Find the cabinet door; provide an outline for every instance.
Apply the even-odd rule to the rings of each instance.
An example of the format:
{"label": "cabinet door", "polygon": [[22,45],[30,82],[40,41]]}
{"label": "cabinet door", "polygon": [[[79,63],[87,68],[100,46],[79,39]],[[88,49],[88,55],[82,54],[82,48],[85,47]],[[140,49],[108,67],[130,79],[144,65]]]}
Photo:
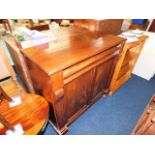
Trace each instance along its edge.
{"label": "cabinet door", "polygon": [[118,58],[118,55],[115,55],[115,56],[102,63],[96,67],[95,72],[94,89],[93,87],[92,99],[91,99],[92,101],[97,99],[104,94],[107,94],[109,90],[109,85],[115,68],[116,62]]}
{"label": "cabinet door", "polygon": [[64,90],[64,98],[65,108],[67,119],[74,115],[75,114],[81,109],[82,109],[87,106],[89,99],[92,86],[92,82],[93,76],[92,70],[90,70],[73,79],[66,84],[65,83]]}

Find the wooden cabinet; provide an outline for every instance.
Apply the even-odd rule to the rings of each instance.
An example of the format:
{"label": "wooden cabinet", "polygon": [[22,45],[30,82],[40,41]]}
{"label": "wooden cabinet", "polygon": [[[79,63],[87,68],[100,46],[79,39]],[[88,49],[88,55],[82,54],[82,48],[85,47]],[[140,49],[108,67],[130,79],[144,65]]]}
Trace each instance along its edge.
{"label": "wooden cabinet", "polygon": [[147,38],[147,36],[144,36],[144,35],[140,37],[139,36],[138,41],[127,43],[124,46],[123,51],[120,57],[119,58],[117,65],[114,72],[112,80],[110,86],[110,96],[113,93],[123,85],[126,81],[130,79],[132,72],[140,54],[144,44]]}
{"label": "wooden cabinet", "polygon": [[33,24],[27,27],[31,30],[39,30],[37,31],[48,30],[49,29],[49,25],[47,24]]}
{"label": "wooden cabinet", "polygon": [[75,21],[74,19],[74,24],[78,26],[83,27],[87,29],[88,29],[93,32],[97,35],[103,34],[101,35],[109,34],[113,34],[117,35],[120,34],[121,30],[122,22],[123,24],[123,19],[104,19],[100,20],[90,19],[76,19]]}
{"label": "wooden cabinet", "polygon": [[107,35],[103,37],[97,37],[92,34],[89,30],[85,33],[81,33],[67,40],[67,45],[60,49],[47,49],[39,51],[33,48],[22,51],[23,54],[28,67],[35,92],[42,95],[49,101],[51,106],[50,115],[50,121],[53,126],[59,134],[65,133],[68,129],[68,125],[74,121],[77,117],[87,109],[99,98],[103,95],[106,95],[109,91],[109,86],[118,58],[120,54],[125,41],[125,39],[117,37],[113,35]]}
{"label": "wooden cabinet", "polygon": [[150,27],[149,31],[154,32],[155,32],[155,18],[152,22],[152,23]]}

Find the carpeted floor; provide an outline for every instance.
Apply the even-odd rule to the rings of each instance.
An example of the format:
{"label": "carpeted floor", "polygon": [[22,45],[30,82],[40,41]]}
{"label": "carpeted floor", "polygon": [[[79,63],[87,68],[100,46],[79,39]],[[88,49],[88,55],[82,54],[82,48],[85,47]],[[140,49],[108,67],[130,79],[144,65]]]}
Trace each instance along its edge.
{"label": "carpeted floor", "polygon": [[[155,78],[154,78],[150,81],[145,80],[137,76],[133,75],[131,79],[120,89],[114,94],[110,97],[106,98],[102,98],[100,99],[82,115],[75,121],[69,126],[69,131],[65,134],[70,135],[123,135],[130,134],[136,123],[144,110],[144,109],[148,103],[149,100],[155,91]],[[52,127],[48,124],[46,129],[44,133],[46,135],[55,135],[57,134]]]}

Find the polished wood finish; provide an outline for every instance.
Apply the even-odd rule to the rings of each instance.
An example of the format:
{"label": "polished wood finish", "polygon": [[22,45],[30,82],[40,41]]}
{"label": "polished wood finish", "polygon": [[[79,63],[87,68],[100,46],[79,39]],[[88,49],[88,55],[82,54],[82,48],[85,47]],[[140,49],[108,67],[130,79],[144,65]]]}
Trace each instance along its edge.
{"label": "polished wood finish", "polygon": [[155,32],[155,18],[152,22],[152,23],[150,27],[149,31],[154,32]]}
{"label": "polished wood finish", "polygon": [[[22,103],[14,107],[10,108],[9,105],[9,101],[6,99],[4,99],[2,103],[0,105],[0,110],[2,125],[0,122],[0,134],[5,134],[6,130],[11,128],[16,125],[20,123],[22,125],[24,132],[25,135],[33,135],[38,134],[41,130],[43,126],[44,126],[48,119],[48,115],[49,109],[47,101],[42,97],[34,94],[27,94],[18,83],[17,81],[10,79],[1,83],[0,84],[6,92],[7,93],[8,91],[8,95],[12,97],[12,98],[16,96],[20,96],[22,100]],[[5,125],[3,124],[5,121]]]}
{"label": "polished wood finish", "polygon": [[35,92],[42,95],[47,99],[51,106],[50,119],[51,123],[59,134],[63,134],[68,130],[67,126],[75,120],[82,113],[87,109],[99,98],[103,95],[108,94],[109,90],[109,86],[113,73],[116,64],[123,45],[124,45],[125,39],[113,35],[109,35],[98,37],[91,32],[85,29],[81,29],[76,29],[76,32],[79,31],[76,35],[72,36],[67,35],[68,40],[63,40],[59,42],[59,46],[56,45],[57,48],[51,48],[38,51],[34,48],[26,49],[22,51],[23,54],[28,67]]}
{"label": "polished wood finish", "polygon": [[149,102],[142,115],[138,121],[135,127],[132,132],[133,135],[155,135],[155,94],[154,94]]}
{"label": "polished wood finish", "polygon": [[11,77],[15,79],[16,77],[16,75],[10,62],[8,57],[7,56],[6,52],[4,50],[1,39],[0,42],[0,80],[5,79],[3,78]]}
{"label": "polished wood finish", "polygon": [[20,97],[23,97],[24,96],[26,92],[23,88],[19,83],[17,80],[10,78],[8,79],[7,79],[3,81],[0,82],[0,85],[5,92],[7,92],[7,95],[12,98],[18,96],[16,95],[20,95]]}
{"label": "polished wood finish", "polygon": [[9,123],[4,116],[0,113],[0,121],[5,128],[8,129],[12,131],[14,131],[14,127],[11,123],[10,125],[10,121]]}
{"label": "polished wood finish", "polygon": [[37,31],[48,30],[49,29],[49,25],[47,24],[31,24],[33,25],[29,25],[28,28],[31,30],[39,30]]}
{"label": "polished wood finish", "polygon": [[[0,104],[4,103],[5,101],[6,100],[10,102],[12,101],[11,97],[5,92],[1,86],[0,87]],[[13,124],[12,126],[0,112],[0,121],[4,126],[6,129],[9,129],[13,131],[14,129]]]}
{"label": "polished wood finish", "polygon": [[86,28],[93,32],[97,35],[113,34],[116,35],[120,34],[121,30],[122,22],[123,24],[123,19],[104,19],[100,20],[90,19],[77,19],[75,20],[74,21],[74,25],[75,25]]}
{"label": "polished wood finish", "polygon": [[5,92],[1,86],[0,87],[0,103],[4,100],[2,99],[7,99],[8,101],[12,101],[11,97],[9,97],[9,95]]}
{"label": "polished wood finish", "polygon": [[110,91],[109,95],[111,95],[117,90],[124,84],[126,83],[126,81],[130,79],[132,72],[140,54],[145,42],[148,37],[143,35],[144,36],[139,37],[138,40],[138,41],[127,43],[124,46],[123,51],[120,56],[116,67],[114,72],[112,80],[110,86]]}

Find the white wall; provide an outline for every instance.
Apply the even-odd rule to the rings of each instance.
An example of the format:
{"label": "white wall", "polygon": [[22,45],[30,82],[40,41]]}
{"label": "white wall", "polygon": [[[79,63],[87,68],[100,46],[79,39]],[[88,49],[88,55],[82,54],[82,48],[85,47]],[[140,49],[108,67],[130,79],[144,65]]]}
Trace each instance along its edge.
{"label": "white wall", "polygon": [[147,80],[149,80],[154,76],[155,72],[155,33],[153,32],[145,32],[144,34],[149,36],[149,37],[146,42],[142,50],[141,55],[140,55],[138,60],[134,68],[133,73],[134,74],[135,74]]}

